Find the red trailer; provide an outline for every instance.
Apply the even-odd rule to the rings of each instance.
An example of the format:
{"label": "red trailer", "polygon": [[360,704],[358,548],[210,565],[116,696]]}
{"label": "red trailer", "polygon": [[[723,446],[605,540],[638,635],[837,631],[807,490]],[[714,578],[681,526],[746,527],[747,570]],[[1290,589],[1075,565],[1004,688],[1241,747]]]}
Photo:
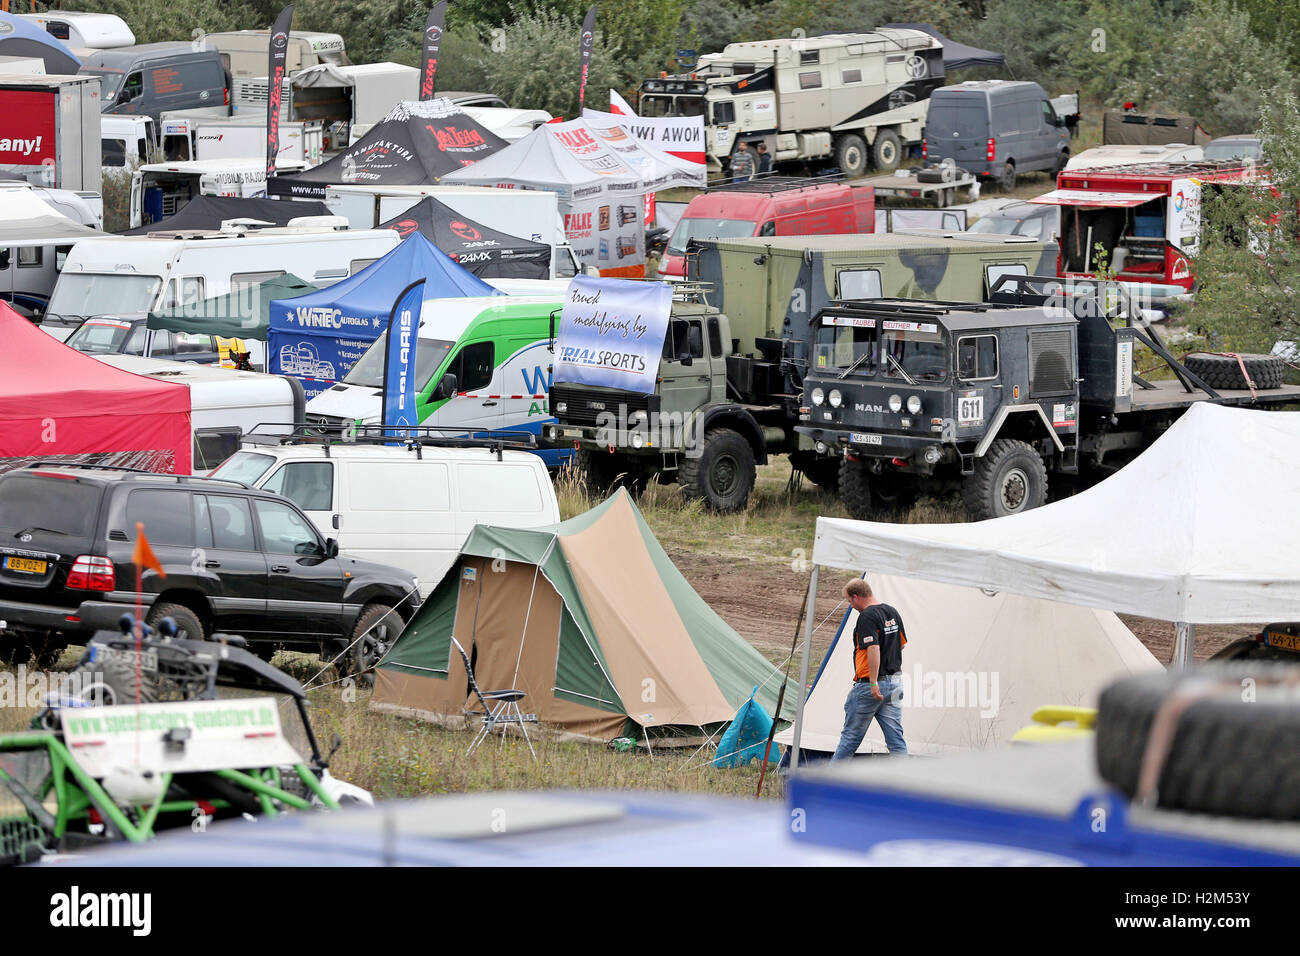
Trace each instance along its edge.
{"label": "red trailer", "polygon": [[1062,171],[1056,189],[1029,202],[1062,206],[1058,275],[1073,278],[1095,277],[1104,256],[1105,264],[1125,284],[1138,303],[1157,308],[1192,292],[1195,282],[1191,262],[1198,252],[1201,229],[1201,200],[1203,191],[1261,181],[1267,170],[1239,161],[1194,161]]}

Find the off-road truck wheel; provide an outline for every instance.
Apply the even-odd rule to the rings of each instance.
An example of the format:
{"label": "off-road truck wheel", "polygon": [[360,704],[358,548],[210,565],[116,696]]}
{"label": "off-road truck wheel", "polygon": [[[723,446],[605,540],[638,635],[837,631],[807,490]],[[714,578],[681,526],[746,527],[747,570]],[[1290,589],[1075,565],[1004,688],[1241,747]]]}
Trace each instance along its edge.
{"label": "off-road truck wheel", "polygon": [[963,480],[963,495],[970,520],[976,521],[1019,513],[1044,505],[1047,495],[1047,473],[1045,465],[1033,448],[1023,441],[1011,439],[998,439],[992,443],[983,457],[977,460],[974,473]]}
{"label": "off-road truck wheel", "polygon": [[873,507],[877,514],[894,514],[909,510],[914,506],[918,496],[918,488],[916,480],[913,476],[885,467],[880,474],[871,475],[868,480],[868,487]]}
{"label": "off-road truck wheel", "polygon": [[156,630],[160,621],[166,617],[171,617],[177,626],[177,637],[195,640],[205,640],[207,635],[197,614],[186,606],[173,603],[161,603],[153,606],[146,615],[146,623]]}
{"label": "off-road truck wheel", "polygon": [[902,154],[901,145],[898,135],[891,130],[883,130],[878,132],[872,145],[872,163],[875,169],[882,173],[889,173],[894,171],[900,163]]}
{"label": "off-road truck wheel", "polygon": [[852,133],[837,137],[835,145],[835,162],[847,178],[855,178],[861,176],[866,170],[868,154],[865,139]]}
{"label": "off-road truck wheel", "polygon": [[687,497],[703,500],[709,509],[722,513],[730,513],[744,509],[757,477],[753,451],[747,441],[733,429],[719,427],[705,430],[703,451],[699,457],[682,457],[678,472],[678,481]]}
{"label": "off-road truck wheel", "polygon": [[137,675],[136,663],[129,656],[101,656],[98,660],[84,664],[71,672],[71,677],[76,683],[72,685],[81,699],[94,706],[130,705],[137,703],[137,689],[139,703],[149,703],[158,700],[158,689],[155,676],[142,671]]}
{"label": "off-road truck wheel", "polygon": [[840,466],[839,489],[840,497],[850,516],[859,520],[869,520],[875,513],[870,491],[870,473],[866,462],[844,458]]}
{"label": "off-road truck wheel", "polygon": [[1017,182],[1017,173],[1014,161],[1006,161],[1003,171],[999,179],[999,185],[1003,191],[1008,192],[1014,190]]}
{"label": "off-road truck wheel", "polygon": [[[1183,363],[1188,370],[1202,379],[1213,389],[1245,389],[1250,387],[1242,374],[1241,366],[1236,357],[1203,353],[1192,353],[1184,358]],[[1255,354],[1241,354],[1242,362],[1257,389],[1272,389],[1282,386],[1286,365],[1282,359],[1275,356]]]}
{"label": "off-road truck wheel", "polygon": [[828,491],[834,492],[838,490],[843,458],[838,457],[816,456],[810,453],[797,453],[791,456],[791,466],[798,470],[814,484]]}
{"label": "off-road truck wheel", "polygon": [[624,487],[635,496],[643,490],[650,476],[648,472],[634,456],[616,453],[612,454],[602,450],[581,449],[575,454],[574,465],[584,477],[588,490],[593,496],[602,497],[615,487]]}
{"label": "off-road truck wheel", "polygon": [[380,604],[372,604],[365,607],[355,623],[349,639],[349,650],[335,663],[341,677],[354,677],[358,686],[365,688],[372,687],[374,682],[374,668],[391,648],[404,627],[403,619],[391,607]]}
{"label": "off-road truck wheel", "polygon": [[[1102,778],[1130,797],[1138,795],[1142,768],[1156,714],[1170,695],[1181,691],[1189,700],[1176,718],[1157,780],[1156,796],[1159,807],[1224,815],[1300,821],[1300,708],[1295,705],[1296,685],[1274,684],[1274,680],[1295,680],[1295,665],[1261,661],[1237,663],[1206,664],[1187,670],[1146,674],[1112,683],[1101,695],[1096,728],[1097,767]],[[1193,696],[1203,689],[1208,696]]]}

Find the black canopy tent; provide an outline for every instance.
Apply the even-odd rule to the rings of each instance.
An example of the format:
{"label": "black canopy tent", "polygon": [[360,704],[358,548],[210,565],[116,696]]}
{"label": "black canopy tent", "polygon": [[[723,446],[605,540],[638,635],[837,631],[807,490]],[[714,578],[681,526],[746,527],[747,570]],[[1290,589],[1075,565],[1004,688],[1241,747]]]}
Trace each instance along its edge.
{"label": "black canopy tent", "polygon": [[946,38],[933,27],[927,24],[905,23],[891,23],[886,25],[886,29],[907,29],[921,31],[941,42],[943,49],[943,60],[945,72],[974,67],[1005,67],[1005,55],[960,43]]}
{"label": "black canopy tent", "polygon": [[154,223],[124,231],[120,235],[135,236],[158,232],[170,232],[220,229],[222,221],[238,219],[250,219],[282,226],[297,218],[332,215],[324,203],[307,201],[285,201],[259,198],[221,197],[201,195],[195,197],[173,215]]}
{"label": "black canopy tent", "polygon": [[381,224],[381,228],[393,228],[404,238],[417,230],[433,242],[435,246],[479,278],[512,278],[545,279],[550,277],[551,246],[518,237],[493,229],[462,216],[453,209],[431,196],[426,196],[413,206],[387,222]]}

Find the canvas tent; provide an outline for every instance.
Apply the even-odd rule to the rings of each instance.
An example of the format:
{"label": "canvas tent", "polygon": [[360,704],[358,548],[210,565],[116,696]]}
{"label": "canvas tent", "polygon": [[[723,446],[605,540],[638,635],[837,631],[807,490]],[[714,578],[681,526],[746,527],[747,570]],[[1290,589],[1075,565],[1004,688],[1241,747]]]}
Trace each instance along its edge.
{"label": "canvas tent", "polygon": [[268,336],[270,307],[274,300],[293,298],[317,291],[319,287],[290,273],[195,303],[181,305],[169,310],[150,312],[146,322],[147,328],[185,333],[207,333],[223,337],[266,340]]}
{"label": "canvas tent", "polygon": [[224,221],[244,219],[285,227],[291,220],[304,217],[331,216],[331,212],[323,203],[308,201],[289,202],[262,198],[226,197],[200,195],[194,197],[172,216],[120,233],[127,236],[144,235],[156,232],[172,232],[196,230],[219,230]]}
{"label": "canvas tent", "polygon": [[46,75],[74,75],[81,69],[81,62],[70,49],[37,24],[4,12],[0,12],[0,57],[37,58],[43,61]]}
{"label": "canvas tent", "polygon": [[942,45],[944,70],[951,71],[974,67],[1004,67],[1006,58],[1003,54],[974,47],[951,40],[943,36],[932,25],[924,24],[891,23],[886,25],[884,29],[903,29],[920,31],[939,41]]}
{"label": "canvas tent", "polygon": [[450,207],[431,196],[426,196],[413,206],[379,226],[394,229],[404,238],[418,231],[453,260],[480,278],[505,278],[546,279],[550,278],[551,247],[547,244],[525,239],[496,230],[463,216]]}
{"label": "canvas tent", "polygon": [[307,399],[315,396],[345,376],[369,346],[385,331],[396,299],[411,282],[424,278],[423,300],[451,297],[499,295],[503,294],[450,259],[421,234],[413,233],[387,254],[346,279],[305,295],[270,302],[267,371],[302,378]]}
{"label": "canvas tent", "polygon": [[1169,144],[1204,145],[1212,140],[1209,134],[1193,117],[1144,114],[1118,109],[1105,111],[1103,118],[1103,145],[1165,145]]}
{"label": "canvas tent", "polygon": [[[906,627],[909,642],[903,653],[903,720],[909,753],[937,754],[1001,744],[1030,722],[1034,709],[1049,704],[1095,707],[1101,689],[1111,681],[1162,666],[1111,611],[1096,610],[1015,595],[870,572],[866,576],[876,594],[899,611]],[[837,746],[844,721],[844,702],[853,681],[853,630],[858,613],[850,610],[843,620],[804,705],[801,749],[830,755]],[[888,752],[878,724],[874,721],[858,753]],[[776,735],[777,743],[792,744],[792,727]]]}
{"label": "canvas tent", "polygon": [[434,184],[448,174],[482,160],[507,146],[505,141],[477,122],[448,100],[441,99],[401,102],[359,140],[333,158],[301,173],[274,177],[267,182],[268,195],[296,198],[324,199],[327,185],[413,185]]}
{"label": "canvas tent", "polygon": [[567,122],[545,124],[525,138],[467,168],[443,177],[444,183],[544,190],[556,192],[569,241],[580,264],[595,266],[606,276],[641,277],[644,273],[644,194],[673,185],[703,185],[700,168],[638,142],[619,124],[602,125],[582,118]]}
{"label": "canvas tent", "polygon": [[408,625],[377,671],[372,708],[437,721],[460,721],[467,706],[473,708],[463,665],[450,640],[453,634],[472,656],[477,682],[484,690],[513,687],[527,691],[521,707],[561,733],[600,741],[620,737],[691,735],[726,724],[758,685],[757,701],[771,712],[779,689],[780,673],[729,626],[694,592],[663,550],[624,490],[591,510],[551,528],[526,530],[477,525],[456,561]]}
{"label": "canvas tent", "polygon": [[190,395],[187,386],[140,376],[111,367],[64,345],[0,302],[0,337],[7,345],[0,353],[0,472],[40,459],[64,459],[187,474],[191,471]]}

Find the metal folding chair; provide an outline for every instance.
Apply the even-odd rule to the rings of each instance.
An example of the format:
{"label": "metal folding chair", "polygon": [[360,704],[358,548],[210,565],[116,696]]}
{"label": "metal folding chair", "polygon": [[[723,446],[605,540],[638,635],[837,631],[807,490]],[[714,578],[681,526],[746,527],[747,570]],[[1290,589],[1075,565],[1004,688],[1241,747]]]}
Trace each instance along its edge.
{"label": "metal folding chair", "polygon": [[454,635],[451,639],[463,660],[470,687],[479,700],[483,708],[482,712],[466,710],[468,716],[482,718],[483,722],[477,734],[465,754],[470,756],[499,725],[503,743],[507,726],[517,723],[535,761],[536,754],[526,729],[528,723],[538,723],[537,715],[521,713],[519,703],[527,693],[516,689],[508,689],[483,691],[479,687],[468,655]]}

